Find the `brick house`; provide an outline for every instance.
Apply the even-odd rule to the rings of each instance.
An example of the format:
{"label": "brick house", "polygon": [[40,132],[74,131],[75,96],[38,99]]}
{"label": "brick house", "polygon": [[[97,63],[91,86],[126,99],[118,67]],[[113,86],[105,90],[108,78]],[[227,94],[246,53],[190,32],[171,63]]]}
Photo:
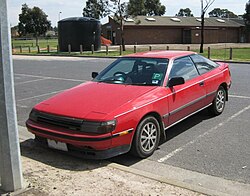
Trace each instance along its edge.
{"label": "brick house", "polygon": [[[194,17],[179,17],[157,16],[138,16],[134,18],[130,18],[126,19],[124,26],[124,32],[125,44],[184,44],[196,44],[200,43],[201,23],[201,19]],[[205,18],[205,43],[241,43],[246,42],[247,38],[244,32],[244,21],[240,19],[236,20],[231,19],[211,18]],[[109,17],[109,22],[102,26],[102,30],[103,36],[111,40],[112,40],[113,44],[121,44],[121,33],[119,25],[116,23],[112,17]]]}

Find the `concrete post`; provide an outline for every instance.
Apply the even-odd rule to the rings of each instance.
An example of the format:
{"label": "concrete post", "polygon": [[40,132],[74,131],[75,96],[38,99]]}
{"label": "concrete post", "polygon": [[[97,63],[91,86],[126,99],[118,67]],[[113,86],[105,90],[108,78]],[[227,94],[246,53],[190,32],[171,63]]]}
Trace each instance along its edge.
{"label": "concrete post", "polygon": [[92,43],[91,47],[91,51],[93,55],[94,53],[94,45]]}
{"label": "concrete post", "polygon": [[1,110],[0,119],[0,171],[1,185],[0,189],[7,191],[14,191],[23,188],[23,179],[21,170],[20,151],[17,126],[16,108],[15,101],[14,90],[13,67],[12,59],[11,55],[10,32],[10,27],[8,22],[7,7],[7,0],[0,0],[0,112]]}
{"label": "concrete post", "polygon": [[80,45],[80,54],[84,53],[83,52],[83,45]]}

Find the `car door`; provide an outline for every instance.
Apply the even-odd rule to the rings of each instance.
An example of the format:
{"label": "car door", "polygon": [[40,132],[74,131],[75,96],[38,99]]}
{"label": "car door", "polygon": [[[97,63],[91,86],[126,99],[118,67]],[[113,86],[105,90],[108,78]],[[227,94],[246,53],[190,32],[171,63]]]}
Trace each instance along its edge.
{"label": "car door", "polygon": [[203,79],[199,74],[192,60],[191,60],[189,56],[185,57],[179,58],[173,61],[172,67],[168,78],[170,79],[174,77],[183,77],[186,83],[172,87],[168,87],[168,91],[169,95],[168,99],[169,107],[169,126],[175,123],[196,111],[204,107],[204,100],[206,96],[206,92],[204,87],[204,83]]}
{"label": "car door", "polygon": [[206,105],[210,104],[213,100],[215,96],[219,86],[222,83],[221,78],[223,78],[223,74],[219,69],[219,64],[216,63],[204,57],[197,54],[190,56],[198,70],[199,74],[200,74],[204,81],[204,86],[206,90],[206,96],[205,103]]}

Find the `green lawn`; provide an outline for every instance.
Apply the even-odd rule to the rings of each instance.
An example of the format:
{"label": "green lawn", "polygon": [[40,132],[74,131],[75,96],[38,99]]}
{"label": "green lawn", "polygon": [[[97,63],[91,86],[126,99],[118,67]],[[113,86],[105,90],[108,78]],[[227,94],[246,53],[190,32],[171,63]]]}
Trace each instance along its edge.
{"label": "green lawn", "polygon": [[[25,47],[35,47],[36,45],[36,41],[35,39],[29,40],[18,40],[12,39],[12,44],[14,47],[15,48],[19,48],[20,46]],[[42,48],[48,47],[46,46],[49,45],[51,46],[49,47],[54,47],[56,48],[58,44],[58,39],[39,39],[38,41],[38,45]]]}

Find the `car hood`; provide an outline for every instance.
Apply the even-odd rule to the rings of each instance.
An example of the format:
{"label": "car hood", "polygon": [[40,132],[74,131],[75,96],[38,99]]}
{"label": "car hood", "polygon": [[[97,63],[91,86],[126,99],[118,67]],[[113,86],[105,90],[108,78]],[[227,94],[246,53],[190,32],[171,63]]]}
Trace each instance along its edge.
{"label": "car hood", "polygon": [[77,118],[92,120],[103,120],[111,113],[115,111],[119,111],[119,108],[128,103],[151,91],[158,87],[154,86],[139,86],[116,84],[112,84],[93,82],[88,82],[65,91],[47,100],[46,100],[35,106],[35,110],[36,109],[43,112],[70,117]]}

